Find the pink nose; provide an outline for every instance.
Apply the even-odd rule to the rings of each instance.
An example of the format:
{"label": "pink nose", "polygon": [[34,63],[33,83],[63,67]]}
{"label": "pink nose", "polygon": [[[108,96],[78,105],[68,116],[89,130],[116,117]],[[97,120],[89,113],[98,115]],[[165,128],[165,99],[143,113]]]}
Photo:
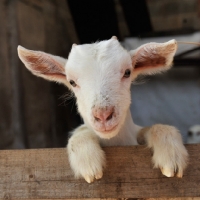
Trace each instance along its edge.
{"label": "pink nose", "polygon": [[94,109],[93,111],[93,115],[95,120],[101,123],[105,123],[107,121],[111,120],[113,116],[114,112],[114,108],[113,107],[109,107],[105,109],[104,108],[102,109],[103,108],[99,109]]}

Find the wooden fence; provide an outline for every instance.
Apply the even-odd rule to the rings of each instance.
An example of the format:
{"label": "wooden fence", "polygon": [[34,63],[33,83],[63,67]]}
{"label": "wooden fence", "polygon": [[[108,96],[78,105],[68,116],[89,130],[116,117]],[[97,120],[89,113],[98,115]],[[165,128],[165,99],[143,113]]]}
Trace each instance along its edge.
{"label": "wooden fence", "polygon": [[104,148],[107,160],[107,165],[102,179],[90,184],[86,183],[83,179],[75,179],[69,166],[66,149],[15,150],[6,150],[0,151],[0,199],[36,199],[40,200],[49,199],[103,199],[107,198],[120,199],[155,199],[153,198],[184,200],[200,199],[200,159],[199,155],[200,149],[200,145],[186,145],[190,155],[189,165],[184,174],[183,178],[168,178],[162,175],[159,169],[152,169],[151,158],[152,154],[150,150],[144,146],[120,147],[114,147]]}

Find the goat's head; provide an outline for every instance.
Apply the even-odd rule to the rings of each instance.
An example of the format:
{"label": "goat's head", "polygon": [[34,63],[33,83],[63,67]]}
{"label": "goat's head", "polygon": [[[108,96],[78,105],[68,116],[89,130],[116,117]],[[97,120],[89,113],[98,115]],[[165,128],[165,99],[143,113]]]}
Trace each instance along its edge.
{"label": "goat's head", "polygon": [[91,44],[78,45],[74,44],[69,55],[68,60],[42,52],[28,50],[22,47],[18,46],[18,53],[20,58],[27,68],[34,74],[49,80],[65,84],[67,86],[73,91],[77,99],[78,109],[86,124],[90,127],[102,138],[110,138],[115,136],[119,131],[124,123],[131,100],[130,90],[131,82],[139,75],[152,74],[164,71],[170,68],[177,48],[176,40],[172,40],[166,43],[150,43],[143,45],[136,50],[128,51],[123,48],[115,37],[113,37],[109,40],[103,41]]}

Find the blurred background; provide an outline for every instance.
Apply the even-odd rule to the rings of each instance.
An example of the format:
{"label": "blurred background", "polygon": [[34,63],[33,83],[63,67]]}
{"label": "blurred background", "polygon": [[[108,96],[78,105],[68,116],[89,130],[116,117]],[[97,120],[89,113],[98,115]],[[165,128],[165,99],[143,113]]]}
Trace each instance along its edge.
{"label": "blurred background", "polygon": [[[17,46],[21,45],[32,50],[40,50],[67,58],[71,48],[72,43],[90,43],[99,40],[110,39],[113,35],[117,36],[124,47],[128,49],[133,49],[146,42],[163,42],[174,38],[178,40],[200,42],[200,0],[142,0],[138,1],[130,0],[101,0],[97,1],[91,0],[0,0],[0,7],[0,149],[63,147],[67,144],[68,133],[81,123],[81,119],[77,113],[74,99],[67,100],[70,95],[66,87],[33,76],[23,65],[17,55]],[[144,126],[160,123],[174,125],[181,131],[185,143],[187,141],[189,127],[200,123],[200,50],[199,46],[180,45],[174,61],[174,68],[167,73],[145,78],[145,84],[132,84],[132,100],[131,111],[135,123]]]}

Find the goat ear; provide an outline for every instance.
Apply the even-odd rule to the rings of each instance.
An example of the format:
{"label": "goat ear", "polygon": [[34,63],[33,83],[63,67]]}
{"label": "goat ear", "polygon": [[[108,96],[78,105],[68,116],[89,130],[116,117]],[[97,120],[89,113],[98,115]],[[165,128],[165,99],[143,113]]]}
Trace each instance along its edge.
{"label": "goat ear", "polygon": [[23,48],[25,47],[19,46],[18,47],[18,53],[19,57],[26,67],[29,70],[35,75],[43,78],[48,80],[57,82],[62,83],[68,86],[69,84],[66,79],[65,69],[64,67],[67,61],[66,59],[56,56],[51,55],[40,51],[34,51]]}
{"label": "goat ear", "polygon": [[165,71],[171,68],[174,55],[175,55],[177,48],[177,43],[175,40],[171,40],[165,43],[148,43],[141,46],[135,50],[131,51],[130,52],[132,60],[132,64],[134,69],[133,72],[133,79],[137,77],[139,75],[143,75],[154,74]]}

